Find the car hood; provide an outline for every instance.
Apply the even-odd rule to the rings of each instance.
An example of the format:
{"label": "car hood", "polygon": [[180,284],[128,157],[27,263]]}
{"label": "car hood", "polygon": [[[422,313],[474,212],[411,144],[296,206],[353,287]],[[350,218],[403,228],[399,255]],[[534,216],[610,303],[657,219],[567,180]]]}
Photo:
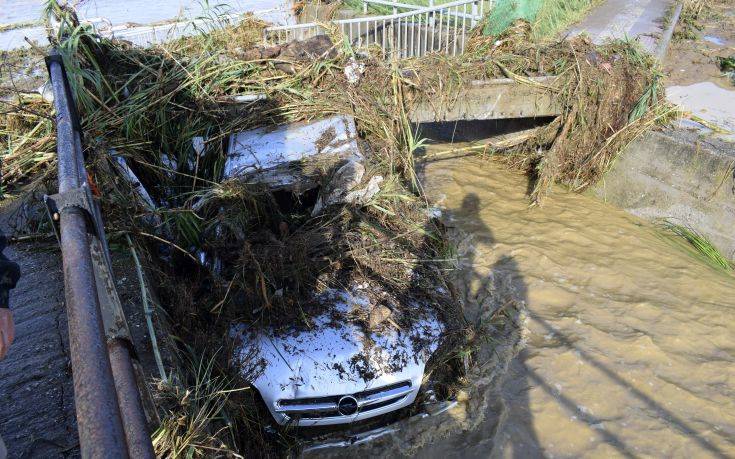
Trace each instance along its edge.
{"label": "car hood", "polygon": [[[426,362],[438,346],[444,328],[434,315],[426,312],[428,308],[424,305],[420,315],[424,317],[399,330],[394,323],[374,332],[367,332],[359,324],[344,318],[357,308],[368,310],[374,306],[364,291],[330,290],[319,296],[319,300],[330,302],[330,312],[314,318],[313,326],[306,330],[291,330],[277,335],[268,330],[257,332],[240,329],[237,354],[249,374],[245,376],[260,392],[266,402],[287,399],[318,397],[353,393],[398,382],[410,380],[414,386],[420,385]],[[414,304],[414,308],[422,308],[421,304]]]}

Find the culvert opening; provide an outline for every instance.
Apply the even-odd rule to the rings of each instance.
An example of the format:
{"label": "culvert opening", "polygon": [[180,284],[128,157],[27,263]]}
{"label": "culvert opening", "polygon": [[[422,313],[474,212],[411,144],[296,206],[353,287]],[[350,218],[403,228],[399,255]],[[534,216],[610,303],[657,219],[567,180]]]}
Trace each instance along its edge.
{"label": "culvert opening", "polygon": [[419,137],[426,138],[438,143],[472,142],[524,131],[531,129],[546,126],[556,118],[550,115],[549,117],[520,118],[507,119],[445,121],[422,123],[413,125],[414,132],[417,132]]}
{"label": "culvert opening", "polygon": [[[551,147],[541,134],[545,131],[553,132],[559,117],[549,116],[547,117],[519,118],[484,120],[468,120],[433,122],[414,124],[412,128],[415,136],[425,140],[424,148],[416,152],[418,173],[423,174],[426,165],[431,162],[478,155],[503,160],[513,167],[524,170],[528,175],[527,193],[532,199],[536,193],[539,180],[539,172],[538,165],[543,157],[539,153]],[[532,148],[537,149],[537,154],[530,156],[527,152],[514,155],[514,149],[528,147],[529,140],[537,139],[539,143]]]}

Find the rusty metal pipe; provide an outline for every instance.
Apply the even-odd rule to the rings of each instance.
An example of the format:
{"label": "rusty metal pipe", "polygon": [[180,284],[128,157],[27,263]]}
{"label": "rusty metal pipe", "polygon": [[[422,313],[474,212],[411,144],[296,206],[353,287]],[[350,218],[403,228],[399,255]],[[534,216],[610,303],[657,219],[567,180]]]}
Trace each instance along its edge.
{"label": "rusty metal pipe", "polygon": [[[60,212],[61,244],[69,334],[70,350],[73,374],[75,406],[82,457],[127,458],[128,454],[112,372],[106,346],[93,269],[84,211],[76,207],[68,207]],[[72,122],[71,96],[67,91],[61,62],[50,60],[48,66],[54,92],[54,102],[56,110],[58,171],[59,189],[62,193],[79,187],[84,178],[80,177],[78,162],[82,153],[77,148],[80,144]]]}
{"label": "rusty metal pipe", "polygon": [[83,457],[94,457],[127,458],[128,454],[112,372],[102,331],[102,324],[87,237],[85,216],[82,210],[75,208],[68,208],[60,214],[61,238],[71,361],[73,371],[74,397],[81,453]]}
{"label": "rusty metal pipe", "polygon": [[113,339],[108,344],[108,351],[119,404],[129,453],[131,458],[154,459],[155,455],[152,445],[140,393],[138,388],[132,363],[132,357],[127,343],[121,339]]}

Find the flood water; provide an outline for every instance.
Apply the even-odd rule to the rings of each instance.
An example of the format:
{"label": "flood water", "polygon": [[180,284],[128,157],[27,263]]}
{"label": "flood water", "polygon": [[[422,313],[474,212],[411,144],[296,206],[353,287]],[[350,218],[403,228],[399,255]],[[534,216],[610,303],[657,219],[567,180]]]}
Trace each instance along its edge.
{"label": "flood water", "polygon": [[667,100],[678,105],[709,122],[722,128],[728,132],[717,136],[729,141],[735,141],[735,102],[735,89],[730,85],[726,88],[711,81],[704,81],[685,86],[671,86],[666,89]]}
{"label": "flood water", "polygon": [[[528,209],[526,176],[510,172],[495,163],[474,157],[431,162],[425,169],[425,185],[431,198],[445,209],[447,223],[468,235],[461,273],[470,295],[484,287],[481,279],[511,278],[515,296],[527,305],[526,345],[512,361],[499,391],[502,403],[488,403],[492,410],[474,432],[451,435],[421,451],[424,456],[479,457],[562,457],[591,456],[726,457],[735,455],[735,285],[732,276],[714,270],[655,226],[590,197],[557,190],[546,199],[542,208]],[[429,150],[446,150],[448,145],[434,145]]]}

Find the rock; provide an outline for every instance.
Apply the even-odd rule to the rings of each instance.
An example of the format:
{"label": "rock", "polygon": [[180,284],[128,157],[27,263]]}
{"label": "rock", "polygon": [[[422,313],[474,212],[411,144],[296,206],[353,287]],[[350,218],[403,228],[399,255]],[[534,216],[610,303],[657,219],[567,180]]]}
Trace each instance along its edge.
{"label": "rock", "polygon": [[369,311],[368,316],[368,325],[371,330],[375,329],[383,325],[385,321],[391,318],[394,312],[389,308],[383,305],[376,305]]}
{"label": "rock", "polygon": [[293,41],[284,45],[255,47],[244,52],[241,57],[243,60],[250,61],[272,59],[278,58],[279,61],[289,61],[287,62],[279,62],[274,66],[278,69],[288,73],[295,73],[295,67],[293,63],[310,61],[322,59],[331,59],[337,56],[337,51],[333,43],[329,37],[325,35],[319,35],[302,41]]}
{"label": "rock", "polygon": [[249,61],[271,59],[277,57],[281,52],[281,46],[269,46],[267,47],[259,47],[253,48],[244,52],[242,56],[242,60]]}
{"label": "rock", "polygon": [[319,35],[302,41],[293,41],[285,45],[282,49],[279,55],[279,60],[289,61],[291,62],[279,62],[274,66],[280,70],[292,74],[297,71],[292,62],[304,62],[325,59],[331,59],[337,56],[337,52],[330,38],[325,35]]}
{"label": "rock", "polygon": [[320,59],[330,59],[337,56],[337,51],[333,43],[329,37],[325,35],[318,35],[302,41],[293,41],[287,44],[283,47],[279,56],[281,59],[285,59],[297,61],[306,61]]}
{"label": "rock", "polygon": [[360,162],[352,160],[348,160],[336,170],[327,184],[321,191],[312,212],[312,216],[319,214],[323,208],[341,202],[347,193],[360,184],[365,172],[365,168]]}

